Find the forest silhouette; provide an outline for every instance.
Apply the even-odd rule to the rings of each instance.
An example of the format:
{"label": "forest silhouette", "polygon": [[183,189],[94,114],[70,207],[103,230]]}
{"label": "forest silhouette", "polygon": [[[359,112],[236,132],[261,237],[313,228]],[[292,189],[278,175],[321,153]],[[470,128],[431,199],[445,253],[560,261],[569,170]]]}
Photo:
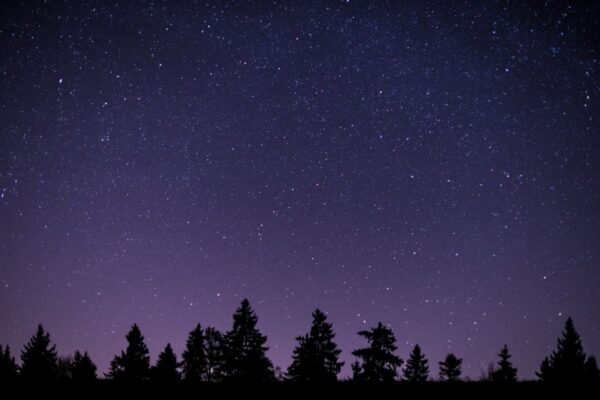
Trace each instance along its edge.
{"label": "forest silhouette", "polygon": [[[340,382],[362,384],[383,384],[402,383],[418,385],[442,382],[448,385],[463,385],[474,382],[502,385],[516,385],[519,381],[517,369],[512,365],[510,352],[506,344],[499,350],[497,362],[490,364],[489,371],[477,381],[462,378],[462,360],[456,354],[449,354],[440,362],[438,371],[433,371],[424,351],[417,343],[405,362],[396,353],[396,338],[392,330],[381,322],[370,329],[357,332],[365,341],[365,347],[353,350],[356,360],[352,365],[352,376],[340,380],[339,375],[344,363],[340,359],[341,350],[335,342],[335,332],[325,313],[317,309],[312,314],[312,323],[308,332],[296,338],[297,344],[293,351],[291,364],[284,373],[274,366],[267,356],[267,337],[257,329],[258,318],[248,300],[244,299],[233,315],[232,329],[223,333],[212,327],[203,328],[199,323],[188,335],[184,351],[179,358],[168,342],[152,366],[149,351],[139,326],[135,323],[126,335],[127,347],[111,361],[108,372],[102,376],[87,352],[76,351],[72,356],[59,356],[42,324],[21,351],[19,364],[8,346],[0,346],[0,383],[57,383],[87,385],[104,383],[130,385],[186,386],[208,384],[336,384]],[[572,319],[568,318],[553,352],[542,360],[536,375],[540,384],[556,384],[567,385],[600,383],[600,373],[594,356],[587,356]]]}

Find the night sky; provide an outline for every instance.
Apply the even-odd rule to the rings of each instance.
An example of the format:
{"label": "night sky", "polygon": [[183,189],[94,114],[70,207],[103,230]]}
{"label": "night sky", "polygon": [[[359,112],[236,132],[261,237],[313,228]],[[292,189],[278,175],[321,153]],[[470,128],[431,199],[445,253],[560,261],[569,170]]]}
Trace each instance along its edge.
{"label": "night sky", "polygon": [[522,378],[532,378],[542,358],[551,351],[568,315],[573,317],[587,352],[600,355],[600,2],[535,1],[328,1],[260,1],[210,2],[3,1],[0,7],[0,339],[17,353],[42,322],[62,355],[87,349],[102,373],[125,344],[124,335],[135,321],[141,326],[153,358],[169,341],[180,355],[187,335],[197,322],[229,330],[232,312],[246,296],[259,316],[259,329],[268,336],[269,357],[284,370],[289,366],[295,337],[307,331],[316,306],[329,313],[346,364],[342,376],[350,374],[351,350],[366,344],[356,333],[381,321],[393,328],[404,360],[415,343],[421,344],[437,377],[437,363],[450,351],[464,358],[464,373],[477,379],[506,342]]}

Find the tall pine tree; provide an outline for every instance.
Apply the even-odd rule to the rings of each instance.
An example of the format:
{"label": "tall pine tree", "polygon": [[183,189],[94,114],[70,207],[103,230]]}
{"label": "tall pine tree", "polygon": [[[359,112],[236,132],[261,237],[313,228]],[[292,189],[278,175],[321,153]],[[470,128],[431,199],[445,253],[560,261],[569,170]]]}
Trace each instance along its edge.
{"label": "tall pine tree", "polygon": [[95,381],[97,377],[96,373],[97,369],[96,365],[93,363],[87,352],[81,353],[80,351],[76,351],[73,358],[71,365],[71,377],[75,383],[89,383]]}
{"label": "tall pine tree", "polygon": [[428,362],[419,345],[415,345],[415,346],[408,359],[404,371],[404,379],[409,382],[421,383],[427,381],[429,372]]}
{"label": "tall pine tree", "polygon": [[586,383],[596,384],[600,383],[600,371],[597,364],[595,356],[590,356],[587,360],[584,368],[585,378]]}
{"label": "tall pine tree", "polygon": [[137,324],[134,324],[126,336],[128,344],[126,350],[121,352],[121,355],[115,356],[110,365],[110,370],[107,376],[114,380],[129,383],[135,383],[147,381],[149,379],[150,367],[150,362],[149,351],[144,341],[144,338]]}
{"label": "tall pine tree", "polygon": [[303,336],[297,337],[298,344],[293,353],[293,361],[288,370],[288,378],[295,382],[326,383],[335,382],[340,371],[344,363],[339,361],[339,356],[341,351],[333,340],[335,336],[332,328],[332,324],[327,322],[326,315],[318,309],[313,312],[313,322],[309,333]]}
{"label": "tall pine tree", "polygon": [[57,378],[57,365],[58,359],[55,346],[51,344],[50,337],[45,331],[42,325],[38,325],[36,333],[25,346],[21,354],[22,365],[21,368],[21,375],[25,380],[36,381],[49,381]]}
{"label": "tall pine tree", "polygon": [[66,356],[59,356],[57,362],[57,379],[64,382],[72,380],[72,369],[73,357],[68,355]]}
{"label": "tall pine tree", "polygon": [[4,348],[0,344],[0,382],[4,382],[9,383],[13,382],[17,379],[18,375],[18,367],[15,361],[15,359],[11,354],[9,346],[7,344]]}
{"label": "tall pine tree", "polygon": [[248,300],[244,299],[239,307],[233,315],[233,328],[226,335],[226,377],[228,381],[239,382],[248,382],[252,383],[274,381],[274,376],[273,365],[266,355],[268,349],[265,345],[267,338],[256,327],[258,319],[251,307]]}
{"label": "tall pine tree", "polygon": [[454,354],[450,353],[446,357],[443,362],[439,362],[440,372],[440,377],[445,380],[449,382],[455,382],[460,380],[461,373],[462,359],[457,358]]}
{"label": "tall pine tree", "polygon": [[393,353],[397,350],[395,337],[391,329],[379,322],[377,326],[357,333],[367,339],[369,346],[365,348],[355,350],[351,353],[359,359],[352,367],[354,380],[366,382],[390,382],[394,381],[397,375],[397,370],[401,365],[403,361]]}
{"label": "tall pine tree", "polygon": [[586,355],[584,352],[580,337],[576,330],[572,319],[569,317],[566,322],[562,337],[558,338],[557,347],[550,356],[545,358],[540,367],[540,371],[536,373],[541,380],[547,382],[568,383],[583,382],[586,377],[585,371]]}
{"label": "tall pine tree", "polygon": [[511,360],[510,362],[511,355],[507,346],[508,345],[504,345],[499,354],[500,359],[498,362],[498,368],[493,370],[491,377],[491,381],[498,383],[513,383],[517,381],[517,369],[513,366]]}
{"label": "tall pine tree", "polygon": [[220,382],[223,380],[225,372],[225,345],[226,345],[224,336],[220,331],[213,327],[207,327],[204,333],[206,357],[206,368],[204,376],[206,382]]}
{"label": "tall pine tree", "polygon": [[172,385],[176,384],[180,381],[179,364],[176,356],[170,344],[168,343],[163,351],[159,354],[156,365],[151,369],[151,377],[153,382],[162,385]]}
{"label": "tall pine tree", "polygon": [[199,323],[190,333],[189,333],[185,349],[182,355],[182,366],[183,380],[187,383],[197,383],[205,381],[205,376],[207,368],[207,360],[204,333]]}

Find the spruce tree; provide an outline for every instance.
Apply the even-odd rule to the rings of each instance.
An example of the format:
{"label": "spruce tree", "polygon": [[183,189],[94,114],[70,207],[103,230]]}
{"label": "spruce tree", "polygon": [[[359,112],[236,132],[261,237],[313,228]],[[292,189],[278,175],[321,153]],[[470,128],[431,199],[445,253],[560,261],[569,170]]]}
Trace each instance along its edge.
{"label": "spruce tree", "polygon": [[137,324],[134,324],[126,336],[128,344],[126,350],[121,352],[121,355],[115,356],[110,365],[110,370],[107,376],[114,380],[129,383],[135,383],[147,381],[149,379],[150,367],[150,362],[149,351],[144,341],[144,338]]}
{"label": "spruce tree", "polygon": [[368,330],[358,332],[359,335],[367,339],[369,346],[365,348],[355,350],[351,353],[360,360],[355,362],[352,367],[354,380],[366,382],[390,382],[394,381],[397,375],[397,370],[401,365],[403,361],[393,353],[397,350],[395,337],[391,329],[379,322],[377,326]]}
{"label": "spruce tree", "polygon": [[429,372],[428,362],[419,345],[415,345],[415,346],[408,359],[404,371],[404,379],[409,382],[421,383],[427,381]]}
{"label": "spruce tree", "polygon": [[204,377],[205,382],[220,382],[224,379],[225,347],[225,339],[222,333],[214,327],[207,327],[204,333],[206,357],[206,367]]}
{"label": "spruce tree", "polygon": [[600,383],[600,371],[597,365],[596,359],[594,356],[590,356],[586,361],[584,369],[585,377],[585,383],[591,383],[595,384]]}
{"label": "spruce tree", "polygon": [[57,379],[60,381],[70,381],[72,378],[72,368],[73,358],[69,355],[65,356],[59,356],[57,360]]}
{"label": "spruce tree", "polygon": [[34,381],[48,381],[56,379],[57,375],[57,365],[58,359],[55,346],[51,344],[50,337],[45,331],[40,323],[35,334],[25,346],[21,354],[22,365],[21,368],[21,375],[25,380]]}
{"label": "spruce tree", "polygon": [[536,376],[542,381],[547,382],[552,382],[553,380],[553,366],[552,368],[550,357],[546,356],[541,362],[539,371],[535,372]]}
{"label": "spruce tree", "polygon": [[289,379],[295,382],[326,383],[337,381],[337,375],[340,371],[344,363],[339,361],[339,356],[341,351],[333,340],[335,336],[332,328],[332,324],[327,322],[326,315],[318,309],[313,312],[313,322],[309,333],[303,336],[297,337],[298,344],[293,353],[293,361],[288,370],[288,374]]}
{"label": "spruce tree", "polygon": [[445,361],[439,362],[440,372],[440,377],[445,380],[449,382],[455,382],[460,380],[462,361],[463,360],[458,358],[453,354],[451,353],[446,356]]}
{"label": "spruce tree", "polygon": [[494,370],[491,376],[493,382],[500,383],[513,383],[517,381],[517,369],[513,366],[511,360],[510,362],[511,355],[507,346],[508,345],[504,345],[499,354],[500,359],[498,362],[498,368]]}
{"label": "spruce tree", "polygon": [[0,382],[6,382],[10,383],[15,381],[18,376],[18,367],[15,361],[15,359],[11,354],[9,346],[7,344],[4,348],[0,344]]}
{"label": "spruce tree", "polygon": [[71,377],[75,383],[87,383],[94,382],[97,378],[96,372],[97,368],[89,356],[87,352],[81,353],[79,350],[74,353],[73,359],[71,365]]}
{"label": "spruce tree", "polygon": [[540,371],[535,374],[543,381],[565,383],[570,383],[581,382],[585,380],[585,373],[586,355],[584,352],[580,337],[576,330],[572,319],[569,317],[566,322],[562,337],[558,338],[557,347],[549,357],[545,358],[540,367]]}
{"label": "spruce tree", "polygon": [[179,366],[176,356],[170,344],[168,343],[163,351],[159,354],[156,365],[151,369],[151,377],[153,382],[163,385],[170,385],[177,384],[180,380],[180,375],[178,370]]}
{"label": "spruce tree", "polygon": [[234,382],[248,382],[252,383],[274,381],[274,376],[273,365],[266,355],[268,349],[265,345],[267,338],[256,327],[258,319],[251,307],[248,300],[244,299],[239,307],[233,315],[233,328],[226,335],[226,370],[227,380]]}
{"label": "spruce tree", "polygon": [[182,355],[182,368],[183,380],[187,383],[197,383],[205,381],[205,377],[207,368],[207,360],[204,333],[199,323],[198,325],[189,333],[185,349]]}

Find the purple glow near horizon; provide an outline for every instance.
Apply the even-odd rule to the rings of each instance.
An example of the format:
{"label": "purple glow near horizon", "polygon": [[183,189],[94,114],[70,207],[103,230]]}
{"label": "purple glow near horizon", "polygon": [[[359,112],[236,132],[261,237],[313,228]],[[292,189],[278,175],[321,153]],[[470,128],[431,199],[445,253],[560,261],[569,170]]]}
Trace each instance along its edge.
{"label": "purple glow near horizon", "polygon": [[433,375],[437,377],[437,363],[450,351],[464,359],[463,373],[477,379],[506,342],[522,378],[532,378],[542,358],[551,351],[568,315],[572,316],[587,352],[600,356],[600,244],[599,5],[538,4],[469,1],[387,2],[206,2],[184,5],[178,2],[30,2],[0,4],[0,343],[9,344],[16,355],[41,321],[62,354],[87,349],[102,372],[125,345],[124,333],[137,321],[152,352],[152,362],[168,341],[180,355],[187,335],[197,322],[227,331],[240,300],[247,296],[259,317],[259,327],[268,337],[269,357],[284,370],[288,367],[296,337],[308,330],[314,308],[325,310],[333,323],[348,376],[352,350],[364,344],[356,332],[382,321],[392,327],[399,341],[398,353],[404,360],[415,343],[421,344]]}

